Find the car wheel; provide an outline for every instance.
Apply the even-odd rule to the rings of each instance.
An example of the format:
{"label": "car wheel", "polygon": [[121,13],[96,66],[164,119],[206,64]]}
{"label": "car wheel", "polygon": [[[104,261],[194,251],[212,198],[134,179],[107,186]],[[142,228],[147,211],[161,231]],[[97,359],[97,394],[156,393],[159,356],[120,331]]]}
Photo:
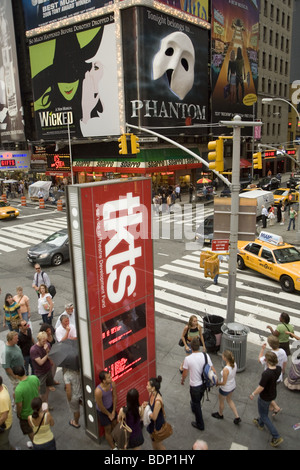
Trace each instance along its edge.
{"label": "car wheel", "polygon": [[63,256],[59,253],[56,254],[52,257],[51,264],[55,266],[58,266],[62,264],[63,260]]}
{"label": "car wheel", "polygon": [[289,276],[285,275],[280,278],[280,283],[283,291],[291,293],[292,292],[296,289],[294,287],[294,283],[293,281]]}
{"label": "car wheel", "polygon": [[246,267],[243,259],[239,254],[237,257],[237,265],[240,270],[244,270]]}

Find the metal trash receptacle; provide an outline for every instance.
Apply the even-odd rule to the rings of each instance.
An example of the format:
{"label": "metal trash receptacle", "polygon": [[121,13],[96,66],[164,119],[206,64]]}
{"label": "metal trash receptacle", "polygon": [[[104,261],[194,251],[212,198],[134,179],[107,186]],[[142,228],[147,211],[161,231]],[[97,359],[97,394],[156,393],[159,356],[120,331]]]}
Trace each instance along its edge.
{"label": "metal trash receptacle", "polygon": [[250,330],[248,327],[235,322],[233,323],[224,324],[221,328],[222,332],[221,348],[221,352],[228,350],[232,352],[234,356],[237,367],[237,372],[240,372],[244,370],[246,366],[247,337]]}

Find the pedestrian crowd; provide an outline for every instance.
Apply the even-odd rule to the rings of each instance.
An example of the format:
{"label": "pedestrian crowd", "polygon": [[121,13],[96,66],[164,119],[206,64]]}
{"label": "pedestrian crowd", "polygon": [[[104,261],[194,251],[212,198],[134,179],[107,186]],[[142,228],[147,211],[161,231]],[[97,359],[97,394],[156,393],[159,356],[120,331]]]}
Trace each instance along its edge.
{"label": "pedestrian crowd", "polygon": [[[55,450],[56,446],[54,434],[51,429],[55,425],[48,402],[49,393],[54,392],[59,384],[55,379],[56,370],[61,364],[67,403],[68,401],[71,417],[69,424],[75,428],[79,428],[80,408],[82,397],[78,351],[74,350],[75,360],[65,366],[58,357],[60,363],[56,363],[55,355],[51,356],[56,344],[63,343],[67,349],[69,341],[77,340],[75,313],[73,303],[65,304],[65,311],[60,314],[54,328],[52,324],[54,309],[55,288],[50,282],[49,276],[41,270],[40,264],[36,264],[32,287],[35,292],[37,310],[41,317],[40,328],[35,339],[32,332],[31,315],[32,302],[24,292],[22,287],[16,287],[16,296],[6,293],[3,308],[3,327],[7,329],[6,341],[0,353],[2,367],[6,373],[6,377],[0,376],[0,450],[8,450],[12,448],[9,439],[9,435],[13,420],[13,410],[16,413],[22,433],[29,438],[27,446],[36,450]],[[5,384],[5,379],[9,380],[13,392],[11,397]]]}
{"label": "pedestrian crowd", "polygon": [[[3,324],[8,330],[4,349],[1,354],[1,363],[7,377],[0,376],[0,450],[11,449],[9,435],[13,420],[13,409],[17,416],[22,433],[28,437],[28,447],[38,450],[55,450],[56,446],[52,408],[49,404],[49,394],[54,391],[59,384],[55,379],[57,367],[61,366],[62,370],[66,399],[69,405],[70,415],[69,425],[76,429],[80,428],[80,406],[82,402],[82,396],[79,361],[75,361],[76,366],[64,366],[62,362],[56,361],[54,351],[57,344],[67,344],[77,340],[75,316],[73,304],[65,304],[65,311],[60,314],[53,328],[52,324],[54,305],[53,296],[48,291],[51,286],[49,276],[41,270],[40,265],[35,265],[35,274],[32,285],[36,293],[38,309],[41,316],[40,330],[34,339],[30,323],[31,313],[31,303],[21,287],[17,287],[15,296],[5,294]],[[150,377],[145,387],[149,398],[141,404],[138,389],[132,388],[127,391],[126,403],[118,404],[117,386],[109,372],[103,369],[99,374],[99,384],[95,387],[94,396],[99,422],[104,431],[104,436],[110,448],[139,450],[143,448],[146,433],[152,445],[153,450],[166,450],[165,442],[173,433],[172,425],[168,422],[165,410],[165,401],[161,390],[162,376]],[[224,420],[226,402],[232,412],[234,425],[242,427],[242,420],[234,398],[237,385],[237,364],[233,353],[227,349],[222,352],[223,365],[219,375],[216,371],[205,343],[206,336],[196,316],[192,314],[181,335],[181,343],[184,347],[185,357],[180,367],[182,386],[189,378],[189,387],[191,411],[195,418],[191,422],[191,426],[200,431],[205,431],[205,424],[202,410],[204,395],[208,393],[206,371],[218,390],[218,408],[211,415],[216,421]],[[278,384],[283,382],[288,389],[300,390],[300,361],[293,361],[288,372],[288,358],[291,354],[289,343],[291,337],[300,340],[295,333],[288,314],[284,312],[280,315],[278,326],[266,325],[271,334],[259,353],[258,360],[263,369],[254,389],[249,395],[250,400],[257,398],[257,417],[252,420],[259,430],[267,428],[271,435],[270,445],[277,448],[283,440],[272,419],[282,411],[280,404],[276,402]],[[195,450],[206,450],[210,445],[200,438],[190,445]],[[117,431],[126,427],[127,439],[118,448]],[[13,391],[11,397],[5,384],[7,378]]]}
{"label": "pedestrian crowd", "polygon": [[263,204],[261,209],[262,221],[262,227],[267,229],[267,226],[274,226],[275,222],[279,223],[280,225],[284,225],[287,217],[289,222],[288,223],[287,231],[290,231],[291,227],[294,231],[297,217],[297,213],[293,206],[289,204],[288,205],[284,204],[280,201],[275,209],[273,204],[268,210]]}

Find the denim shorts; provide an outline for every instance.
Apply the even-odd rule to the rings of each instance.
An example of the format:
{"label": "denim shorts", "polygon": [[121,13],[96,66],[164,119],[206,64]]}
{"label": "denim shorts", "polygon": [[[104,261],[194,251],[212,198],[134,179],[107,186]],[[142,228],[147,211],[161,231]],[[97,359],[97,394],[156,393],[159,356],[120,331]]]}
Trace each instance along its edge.
{"label": "denim shorts", "polygon": [[228,392],[227,391],[223,391],[220,387],[219,392],[221,395],[226,397],[227,396],[232,393],[235,389],[232,390]]}

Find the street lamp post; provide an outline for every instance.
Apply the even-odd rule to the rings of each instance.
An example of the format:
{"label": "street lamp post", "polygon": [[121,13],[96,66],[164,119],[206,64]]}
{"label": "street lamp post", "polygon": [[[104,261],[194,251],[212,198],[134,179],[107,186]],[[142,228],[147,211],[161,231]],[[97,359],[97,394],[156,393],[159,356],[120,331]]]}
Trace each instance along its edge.
{"label": "street lamp post", "polygon": [[229,242],[230,244],[229,259],[228,290],[227,301],[227,311],[226,322],[229,323],[234,322],[235,318],[236,285],[237,261],[237,255],[238,249],[237,245],[238,239],[239,211],[240,170],[240,152],[241,128],[247,126],[252,127],[257,125],[262,126],[261,122],[242,121],[240,115],[235,115],[231,121],[220,121],[220,125],[222,125],[233,128],[233,143],[232,166],[231,206],[230,227],[230,237]]}

